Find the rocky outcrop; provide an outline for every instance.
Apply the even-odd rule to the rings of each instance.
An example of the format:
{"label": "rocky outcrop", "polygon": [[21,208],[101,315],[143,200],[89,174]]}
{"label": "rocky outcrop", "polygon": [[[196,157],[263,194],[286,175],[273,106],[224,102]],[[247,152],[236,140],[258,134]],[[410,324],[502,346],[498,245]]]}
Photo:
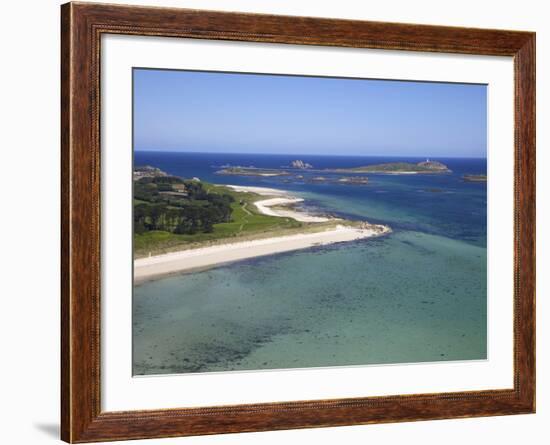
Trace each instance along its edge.
{"label": "rocky outcrop", "polygon": [[293,161],[292,161],[290,166],[293,168],[300,169],[309,169],[314,167],[312,165],[301,160],[295,160]]}
{"label": "rocky outcrop", "polygon": [[466,182],[485,182],[487,181],[487,177],[486,175],[478,174],[466,174],[462,176],[462,179]]}

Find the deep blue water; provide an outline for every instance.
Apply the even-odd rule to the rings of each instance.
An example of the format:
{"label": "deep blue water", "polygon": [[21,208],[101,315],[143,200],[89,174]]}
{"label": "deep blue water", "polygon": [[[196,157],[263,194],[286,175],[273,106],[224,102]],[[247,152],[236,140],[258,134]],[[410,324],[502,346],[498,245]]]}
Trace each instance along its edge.
{"label": "deep blue water", "polygon": [[198,273],[167,278],[136,286],[134,296],[134,374],[155,374],[218,371],[481,359],[486,358],[486,241],[487,195],[485,183],[466,183],[461,178],[463,174],[486,174],[486,159],[437,158],[453,171],[449,175],[394,175],[368,174],[369,185],[320,184],[285,182],[285,177],[260,178],[216,175],[215,171],[226,164],[270,168],[287,166],[292,160],[301,159],[317,169],[360,166],[376,163],[403,161],[419,162],[426,159],[372,157],[135,152],[134,165],[153,165],[171,174],[222,184],[235,184],[286,189],[305,198],[307,205],[321,212],[391,225],[393,232],[389,236],[293,252],[245,261]]}

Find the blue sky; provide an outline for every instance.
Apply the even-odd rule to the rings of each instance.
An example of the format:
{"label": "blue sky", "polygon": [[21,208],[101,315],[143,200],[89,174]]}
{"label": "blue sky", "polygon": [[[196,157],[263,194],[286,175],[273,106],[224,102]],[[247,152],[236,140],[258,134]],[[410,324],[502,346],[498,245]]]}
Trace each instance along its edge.
{"label": "blue sky", "polygon": [[485,85],[288,76],[140,69],[134,69],[134,149],[141,150],[200,152],[363,155],[370,156],[486,157],[487,93]]}

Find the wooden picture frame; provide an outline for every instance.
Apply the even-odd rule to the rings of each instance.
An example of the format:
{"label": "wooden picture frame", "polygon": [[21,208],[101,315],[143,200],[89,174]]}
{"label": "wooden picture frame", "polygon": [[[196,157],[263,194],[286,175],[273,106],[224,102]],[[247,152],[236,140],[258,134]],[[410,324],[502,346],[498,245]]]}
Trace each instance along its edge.
{"label": "wooden picture frame", "polygon": [[[70,443],[330,426],[529,413],[535,412],[535,33],[526,32],[295,17],[69,2],[61,7],[61,146],[62,150],[61,171],[62,227],[61,262],[61,437]],[[506,56],[514,57],[515,77],[515,114],[514,357],[514,389],[323,400],[198,408],[119,412],[102,412],[100,401],[100,304],[100,87],[100,37],[106,34],[118,34],[346,47]]]}

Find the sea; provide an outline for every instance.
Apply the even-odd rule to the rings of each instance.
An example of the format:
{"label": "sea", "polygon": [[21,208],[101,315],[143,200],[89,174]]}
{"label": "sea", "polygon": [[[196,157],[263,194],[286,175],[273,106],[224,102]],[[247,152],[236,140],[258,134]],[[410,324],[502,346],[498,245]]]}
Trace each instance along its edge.
{"label": "sea", "polygon": [[172,276],[136,285],[133,298],[133,375],[146,375],[215,372],[477,360],[487,359],[487,183],[464,182],[463,174],[486,174],[486,159],[448,158],[432,159],[445,163],[453,173],[437,175],[404,175],[368,174],[368,185],[307,182],[307,176],[332,176],[324,173],[305,173],[304,182],[290,181],[285,177],[246,177],[215,174],[223,166],[286,167],[296,158],[312,164],[315,169],[342,168],[389,162],[420,162],[427,158],[159,152],[155,151],[135,151],[134,166],[151,165],[174,175],[216,183],[279,188],[304,198],[309,212],[390,225],[392,233],[383,237],[366,239],[246,260],[204,271]]}

